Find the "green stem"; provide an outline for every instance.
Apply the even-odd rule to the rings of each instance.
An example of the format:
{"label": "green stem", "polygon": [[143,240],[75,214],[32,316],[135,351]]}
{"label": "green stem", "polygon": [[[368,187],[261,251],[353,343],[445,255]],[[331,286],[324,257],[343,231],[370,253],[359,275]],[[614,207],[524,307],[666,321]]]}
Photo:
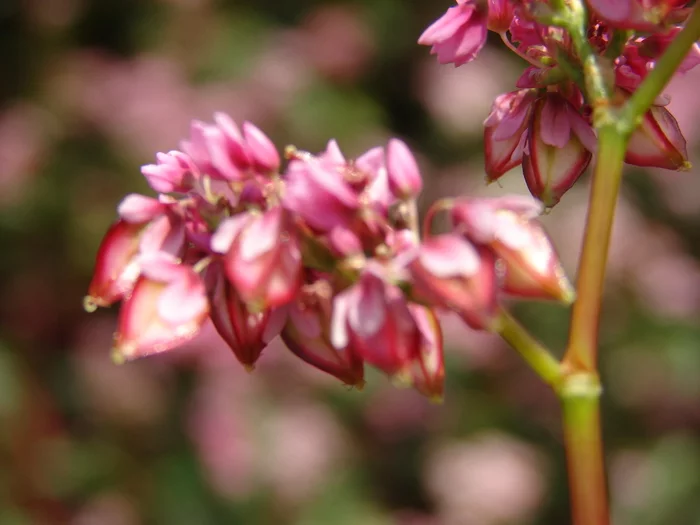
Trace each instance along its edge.
{"label": "green stem", "polygon": [[560,25],[566,29],[570,36],[581,63],[585,84],[587,99],[593,109],[593,118],[596,126],[603,126],[613,121],[610,112],[610,87],[600,63],[600,59],[588,40],[588,15],[584,0],[569,0],[559,12]]}
{"label": "green stem", "polygon": [[620,131],[629,134],[636,128],[641,118],[647,111],[666,86],[691,48],[700,38],[700,7],[696,6],[682,31],[676,36],[659,60],[630,98],[624,107],[620,116],[619,127]]}
{"label": "green stem", "polygon": [[615,126],[608,126],[599,130],[597,159],[594,171],[585,232],[577,282],[577,299],[573,306],[568,350],[563,361],[571,370],[594,372],[597,367],[598,328],[605,272],[616,203],[622,175],[622,169],[627,143],[626,138],[619,134]]}
{"label": "green stem", "polygon": [[608,525],[609,521],[600,420],[599,400],[601,391],[597,376],[593,374],[575,374],[567,377],[559,393],[562,404],[564,429],[572,506],[573,525]]}
{"label": "green stem", "polygon": [[548,384],[557,389],[562,377],[562,368],[558,360],[540,343],[533,338],[521,324],[506,311],[502,310],[496,324],[496,332],[516,350],[538,376]]}

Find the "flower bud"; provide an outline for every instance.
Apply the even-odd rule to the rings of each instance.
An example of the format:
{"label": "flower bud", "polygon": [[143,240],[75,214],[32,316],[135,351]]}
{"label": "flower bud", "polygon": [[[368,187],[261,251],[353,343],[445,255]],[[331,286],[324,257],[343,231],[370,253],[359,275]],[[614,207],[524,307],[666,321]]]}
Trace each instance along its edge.
{"label": "flower bud", "polygon": [[185,193],[192,189],[195,179],[199,176],[198,171],[194,163],[189,156],[179,151],[171,151],[167,153],[159,153],[156,155],[157,163],[142,166],[141,172],[147,180],[152,189],[160,193],[169,193],[174,192]]}
{"label": "flower bud", "polygon": [[119,361],[128,360],[166,351],[187,341],[194,337],[206,319],[209,309],[204,285],[199,276],[189,267],[178,264],[173,258],[159,257],[143,263],[141,276],[137,281],[130,296],[126,300],[121,308],[118,323],[118,331],[115,337],[114,358]]}
{"label": "flower bud", "polygon": [[633,165],[649,167],[657,167],[672,170],[686,170],[690,168],[687,150],[686,141],[674,116],[664,107],[655,105],[651,107],[644,116],[639,126],[633,133],[629,141],[625,159],[626,162]]}
{"label": "flower bud", "polygon": [[381,269],[368,265],[354,285],[337,295],[334,300],[331,324],[331,342],[335,348],[339,350],[351,348],[362,359],[390,375],[405,374],[409,369],[414,358],[418,355],[420,342],[418,329],[414,320],[409,311],[406,299],[398,287],[385,281],[381,274]]}
{"label": "flower bud", "polygon": [[390,189],[398,198],[405,199],[415,198],[422,190],[422,179],[418,166],[414,157],[407,145],[403,141],[396,139],[391,139],[387,145],[386,159]]}
{"label": "flower bud", "polygon": [[496,315],[497,303],[497,283],[495,271],[495,259],[487,250],[479,249],[457,234],[444,234],[426,239],[417,250],[414,258],[408,265],[413,296],[418,300],[427,304],[452,310],[459,314],[474,329],[487,329]]}
{"label": "flower bud", "polygon": [[409,304],[409,308],[418,328],[420,336],[419,353],[413,361],[410,369],[412,386],[422,394],[434,401],[442,401],[444,390],[444,361],[442,332],[437,318],[433,310],[416,304]]}
{"label": "flower bud", "polygon": [[500,95],[495,99],[490,113],[484,123],[485,168],[489,182],[495,181],[508,171],[521,163],[527,128],[529,124],[532,105],[536,95],[535,90],[524,89]]}
{"label": "flower bud", "polygon": [[268,310],[252,313],[240,298],[232,285],[226,277],[221,263],[217,261],[210,264],[205,271],[205,282],[210,305],[210,317],[216,330],[232,351],[236,357],[248,370],[252,369],[264,349],[273,338],[278,335],[286,318],[283,311],[277,310]]}
{"label": "flower bud", "polygon": [[570,304],[574,298],[574,291],[565,276],[557,254],[550,240],[540,225],[532,218],[537,206],[532,199],[521,197],[506,197],[499,199],[463,199],[452,209],[452,220],[456,231],[464,235],[473,242],[490,248],[500,261],[503,278],[501,285],[504,292],[530,298],[555,299]]}
{"label": "flower bud", "polygon": [[588,165],[592,157],[591,151],[595,148],[595,136],[590,125],[576,110],[573,105],[558,94],[551,93],[536,101],[528,134],[528,147],[523,159],[523,173],[530,192],[548,207],[554,206],[562,196],[580,177]]}
{"label": "flower bud", "polygon": [[243,133],[249,153],[257,169],[261,172],[274,172],[278,170],[280,166],[280,156],[271,140],[257,127],[253,124],[247,121],[243,123]]}
{"label": "flower bud", "polygon": [[92,279],[84,302],[86,310],[91,311],[98,307],[106,307],[121,299],[130,292],[140,273],[140,262],[142,257],[158,254],[168,254],[174,257],[181,257],[185,243],[185,228],[182,219],[179,215],[157,200],[137,195],[130,195],[123,200],[119,207],[121,219],[112,225],[103,239],[98,250]]}
{"label": "flower bud", "polygon": [[329,282],[320,280],[311,285],[306,287],[298,299],[289,305],[289,318],[282,331],[282,339],[288,348],[296,355],[309,364],[341,380],[346,384],[360,388],[364,385],[364,366],[362,361],[351,346],[340,349],[335,348],[330,341],[332,298],[332,290]]}
{"label": "flower bud", "polygon": [[[302,262],[298,234],[289,213],[281,207],[274,207],[261,214],[249,213],[224,221],[212,239],[212,249],[220,253],[225,252],[223,261],[227,277],[235,287],[242,300],[254,311],[259,311],[280,306],[290,302],[298,290],[301,283]],[[229,239],[230,245],[226,250]]]}

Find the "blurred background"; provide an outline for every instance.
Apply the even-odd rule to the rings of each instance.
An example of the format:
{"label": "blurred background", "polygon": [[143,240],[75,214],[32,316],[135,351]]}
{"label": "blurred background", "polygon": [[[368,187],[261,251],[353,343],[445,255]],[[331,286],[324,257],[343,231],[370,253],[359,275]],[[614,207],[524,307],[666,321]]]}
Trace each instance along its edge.
{"label": "blurred background", "polygon": [[[227,111],[237,120],[251,119],[277,142],[317,152],[333,136],[350,157],[397,135],[417,149],[426,180],[425,203],[444,195],[525,192],[519,169],[487,189],[482,181],[481,125],[496,94],[511,90],[524,65],[495,45],[487,47],[476,62],[461,68],[441,67],[416,41],[421,31],[451,3],[408,0],[1,0],[0,5],[0,525],[49,524],[102,525],[169,524],[558,525],[570,522],[558,407],[552,395],[498,339],[468,330],[453,318],[444,319],[448,373],[445,403],[434,406],[412,391],[395,389],[380,374],[371,374],[364,392],[353,391],[302,363],[276,342],[265,352],[254,374],[246,374],[210,328],[185,348],[119,367],[108,357],[117,309],[87,314],[81,308],[98,245],[124,193],[151,193],[138,170],[158,152],[176,148],[193,118],[210,120],[214,111]],[[616,223],[602,331],[605,433],[615,523],[641,525],[700,524],[700,180],[697,174],[628,170]],[[570,273],[574,277],[589,186],[584,178],[545,220]],[[568,330],[566,309],[542,303],[514,304],[514,312],[545,342],[561,350]],[[673,82],[671,107],[695,152],[700,137],[699,70]]]}

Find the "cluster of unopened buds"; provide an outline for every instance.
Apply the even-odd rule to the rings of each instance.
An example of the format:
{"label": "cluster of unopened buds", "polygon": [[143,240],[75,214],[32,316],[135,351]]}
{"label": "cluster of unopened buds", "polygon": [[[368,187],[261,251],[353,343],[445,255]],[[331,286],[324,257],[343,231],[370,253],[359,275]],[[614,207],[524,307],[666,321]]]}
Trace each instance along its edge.
{"label": "cluster of unopened buds", "polygon": [[[287,147],[283,161],[276,147],[264,133],[248,121],[239,127],[228,115],[216,114],[214,123],[194,122],[181,150],[158,154],[156,163],[141,169],[157,197],[129,195],[119,204],[119,220],[109,229],[100,247],[86,302],[88,310],[122,301],[114,348],[115,359],[123,361],[163,352],[194,338],[208,319],[244,366],[251,370],[269,342],[277,335],[299,358],[355,387],[364,385],[364,364],[372,365],[404,385],[411,385],[430,398],[442,397],[444,377],[442,338],[437,316],[443,311],[456,312],[471,328],[497,331],[504,297],[546,299],[570,303],[575,298],[551,242],[536,219],[545,207],[554,206],[585,170],[596,150],[592,113],[570,71],[582,67],[564,30],[541,22],[547,15],[548,2],[459,1],[421,35],[419,43],[430,45],[440,61],[465,64],[482,48],[489,30],[499,33],[507,46],[529,63],[514,91],[498,97],[485,123],[486,178],[492,182],[520,163],[533,197],[509,196],[495,199],[451,198],[434,203],[420,229],[415,202],[423,186],[417,162],[406,144],[396,138],[349,161],[333,140],[320,155]],[[591,1],[589,40],[595,51],[612,60],[616,96],[624,100],[637,87],[672,38],[686,13],[678,3],[646,0]],[[687,166],[685,142],[664,100],[658,100],[633,136],[626,160],[635,165],[680,169]],[[433,235],[432,218],[438,211],[448,214],[450,230]],[[687,57],[685,70],[697,64],[698,54]],[[648,32],[638,37],[632,30]]]}

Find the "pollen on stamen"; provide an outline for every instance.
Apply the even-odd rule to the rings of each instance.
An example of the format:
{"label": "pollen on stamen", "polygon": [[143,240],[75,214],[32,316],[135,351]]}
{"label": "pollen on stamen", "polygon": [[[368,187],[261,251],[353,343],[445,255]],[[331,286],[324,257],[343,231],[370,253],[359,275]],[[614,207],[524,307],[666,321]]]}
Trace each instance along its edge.
{"label": "pollen on stamen", "polygon": [[95,300],[92,296],[85,296],[83,300],[83,307],[86,312],[91,313],[92,313],[97,310],[98,306],[97,302]]}

